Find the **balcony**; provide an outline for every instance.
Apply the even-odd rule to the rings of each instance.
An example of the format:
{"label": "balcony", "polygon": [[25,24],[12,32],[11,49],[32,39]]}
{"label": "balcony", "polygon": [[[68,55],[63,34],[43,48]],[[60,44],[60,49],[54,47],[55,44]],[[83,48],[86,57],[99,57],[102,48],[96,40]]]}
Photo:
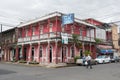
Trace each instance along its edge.
{"label": "balcony", "polygon": [[[45,40],[49,38],[52,39],[57,38],[61,38],[61,32],[51,32],[49,33],[37,35],[35,35],[31,37],[18,38],[18,42],[25,42],[32,41]],[[84,41],[86,41],[95,42],[94,38],[87,37],[79,36],[79,40]],[[71,39],[72,39],[72,34],[68,34],[68,38]]]}

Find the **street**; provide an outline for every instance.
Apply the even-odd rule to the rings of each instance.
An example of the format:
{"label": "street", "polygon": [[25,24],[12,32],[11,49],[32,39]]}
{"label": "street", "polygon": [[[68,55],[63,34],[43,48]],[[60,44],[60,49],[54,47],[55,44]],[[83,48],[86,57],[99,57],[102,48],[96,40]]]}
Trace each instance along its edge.
{"label": "street", "polygon": [[0,80],[120,80],[120,63],[103,64],[95,65],[94,64],[93,69],[86,69],[86,67],[82,66],[65,67],[63,68],[50,68],[38,67],[28,66],[13,64],[4,63],[0,63]]}

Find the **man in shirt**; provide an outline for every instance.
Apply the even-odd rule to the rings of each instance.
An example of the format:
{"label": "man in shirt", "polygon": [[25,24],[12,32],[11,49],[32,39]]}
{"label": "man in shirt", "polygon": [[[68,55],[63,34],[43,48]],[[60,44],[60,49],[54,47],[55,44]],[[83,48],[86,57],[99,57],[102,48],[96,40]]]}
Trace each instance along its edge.
{"label": "man in shirt", "polygon": [[90,55],[88,53],[88,57],[87,55],[86,60],[88,64],[87,63],[86,68],[90,67],[90,69],[92,69],[91,60],[92,59]]}

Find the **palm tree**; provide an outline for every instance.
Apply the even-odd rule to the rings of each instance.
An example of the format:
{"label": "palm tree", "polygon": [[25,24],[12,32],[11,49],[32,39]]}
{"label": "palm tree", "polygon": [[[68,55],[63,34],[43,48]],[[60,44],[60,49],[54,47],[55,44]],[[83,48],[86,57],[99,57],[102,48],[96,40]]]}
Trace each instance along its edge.
{"label": "palm tree", "polygon": [[80,47],[81,43],[79,39],[79,35],[75,34],[73,34],[72,37],[72,41],[74,45],[74,49],[75,51],[75,46]]}

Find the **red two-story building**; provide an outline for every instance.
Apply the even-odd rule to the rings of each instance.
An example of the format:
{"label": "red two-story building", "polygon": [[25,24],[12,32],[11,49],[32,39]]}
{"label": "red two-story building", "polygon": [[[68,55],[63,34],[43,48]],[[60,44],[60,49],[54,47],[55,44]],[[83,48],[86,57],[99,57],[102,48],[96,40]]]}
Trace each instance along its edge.
{"label": "red two-story building", "polygon": [[[58,63],[65,63],[74,62],[74,57],[82,55],[85,50],[90,50],[93,58],[96,56],[95,39],[94,41],[95,35],[95,29],[96,27],[86,22],[76,18],[74,19],[74,23],[65,25],[66,26],[62,26],[62,20],[61,18],[63,14],[58,12],[54,12],[54,13],[49,14],[37,19],[24,23],[23,23],[16,27],[18,27],[18,41],[16,49],[16,60],[23,59],[30,62],[31,61],[36,61],[40,63],[41,64]],[[82,45],[83,46],[79,47],[74,46],[73,42],[71,42],[72,36],[72,34],[78,34],[79,36],[79,40],[81,41]],[[67,33],[68,35],[68,44],[62,44],[61,33]],[[91,36],[92,34],[92,38]]]}

